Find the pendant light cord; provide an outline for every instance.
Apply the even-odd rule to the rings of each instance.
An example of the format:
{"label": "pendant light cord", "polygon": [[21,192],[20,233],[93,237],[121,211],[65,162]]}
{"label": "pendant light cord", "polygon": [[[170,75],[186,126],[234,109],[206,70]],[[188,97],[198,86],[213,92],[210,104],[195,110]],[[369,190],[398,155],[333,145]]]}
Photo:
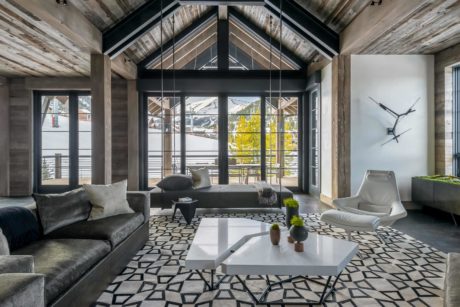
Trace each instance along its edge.
{"label": "pendant light cord", "polygon": [[164,113],[164,78],[163,55],[163,0],[160,0],[160,48],[161,53],[160,58],[161,82],[161,101],[160,108],[161,128],[163,137],[162,138],[162,160],[161,158],[162,163],[161,170],[162,168],[161,177],[163,178],[165,170],[164,165],[165,165],[164,161],[165,157],[164,158],[165,146],[164,148],[165,142],[164,136],[165,132],[165,127],[164,122],[165,124]]}
{"label": "pendant light cord", "polygon": [[[176,103],[176,90],[175,69],[175,14],[173,14],[172,24],[173,46],[172,54],[173,62],[173,67],[172,65],[173,73],[173,98],[172,102],[173,104],[172,106],[170,102],[170,115],[173,118],[169,120],[172,124],[170,130],[171,128],[171,132],[173,135],[173,151],[172,156],[175,156],[176,152],[176,147],[175,149],[176,142],[175,137],[176,135],[175,130],[176,124],[175,120],[176,116],[175,111],[173,115],[173,110],[175,110]],[[175,164],[175,158],[173,158],[174,162],[174,166]]]}
{"label": "pendant light cord", "polygon": [[[270,20],[270,40],[269,45],[270,43],[269,64],[269,110],[271,110],[272,98],[272,45],[273,25],[273,17],[271,14],[269,18]],[[272,171],[272,154],[273,156],[272,147],[272,135],[273,131],[270,130],[270,139],[269,137],[270,145],[270,157],[269,159],[270,171]],[[271,179],[270,182],[271,184]]]}
{"label": "pendant light cord", "polygon": [[[283,27],[282,10],[282,6],[283,0],[280,0],[280,13],[279,17],[280,21],[280,29],[279,52],[279,100],[278,104],[280,108],[282,99],[282,33]],[[282,185],[281,181],[284,173],[283,168],[284,170],[284,160],[285,159],[280,159],[280,177],[279,182],[280,194],[281,196]],[[280,117],[279,124],[279,135],[284,133],[283,121],[282,121]],[[283,110],[279,109],[278,114],[279,112],[278,116],[282,117],[282,111]],[[281,158],[281,148],[278,148],[278,153],[280,157]],[[278,143],[281,144],[281,142]]]}

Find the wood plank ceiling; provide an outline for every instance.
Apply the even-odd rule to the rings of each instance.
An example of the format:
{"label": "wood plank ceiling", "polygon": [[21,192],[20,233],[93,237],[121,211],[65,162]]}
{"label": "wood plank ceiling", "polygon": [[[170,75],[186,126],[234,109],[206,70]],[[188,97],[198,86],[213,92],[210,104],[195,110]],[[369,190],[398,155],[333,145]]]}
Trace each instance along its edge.
{"label": "wood plank ceiling", "polygon": [[[0,76],[89,76],[90,58],[89,53],[81,51],[73,42],[29,12],[25,11],[11,0],[0,0]],[[460,0],[433,0],[416,12],[407,20],[385,33],[382,37],[378,38],[363,51],[367,54],[429,54],[437,52],[460,42]],[[369,4],[371,0],[294,0],[299,4],[316,16],[337,32],[341,31]],[[96,26],[102,31],[107,30],[148,0],[67,0],[76,7]],[[306,41],[284,26],[282,39],[283,48],[287,48],[305,61],[320,61],[323,57]],[[158,25],[141,38],[125,52],[136,64],[160,46],[160,28]],[[279,38],[279,23],[277,18],[273,18],[273,27],[271,32],[268,12],[264,7],[240,6],[237,10],[269,34],[272,32],[275,38]],[[205,6],[191,5],[182,7],[175,13],[177,34],[210,9]],[[172,36],[172,17],[164,20],[164,34],[163,39],[166,43]]]}

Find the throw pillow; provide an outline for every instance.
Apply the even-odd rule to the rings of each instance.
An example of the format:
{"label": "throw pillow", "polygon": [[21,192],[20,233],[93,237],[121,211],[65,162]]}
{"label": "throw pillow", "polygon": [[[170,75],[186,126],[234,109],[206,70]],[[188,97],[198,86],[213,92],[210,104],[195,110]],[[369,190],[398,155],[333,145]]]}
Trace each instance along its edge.
{"label": "throw pillow", "polygon": [[158,187],[162,189],[167,191],[184,190],[192,187],[193,184],[192,177],[180,174],[174,174],[176,175],[171,175],[166,177],[158,183],[157,184]]}
{"label": "throw pillow", "polygon": [[6,238],[3,234],[3,232],[0,228],[0,255],[10,255],[10,252],[8,242]]}
{"label": "throw pillow", "polygon": [[38,240],[40,236],[39,224],[31,210],[23,207],[6,207],[0,209],[0,227],[8,242],[10,252],[18,249]]}
{"label": "throw pillow", "polygon": [[130,207],[127,200],[127,180],[116,183],[107,185],[83,185],[84,190],[85,190],[92,205],[90,216],[88,220],[95,220],[116,215],[130,213],[135,213]]}
{"label": "throw pillow", "polygon": [[194,189],[199,189],[211,187],[211,183],[209,174],[209,170],[206,168],[202,168],[198,169],[189,169],[191,174],[192,174],[193,186]]}
{"label": "throw pillow", "polygon": [[88,219],[89,214],[91,209],[91,205],[88,199],[86,192],[82,188],[59,194],[34,194],[33,196],[36,202],[38,216],[45,235],[62,227],[81,221]]}

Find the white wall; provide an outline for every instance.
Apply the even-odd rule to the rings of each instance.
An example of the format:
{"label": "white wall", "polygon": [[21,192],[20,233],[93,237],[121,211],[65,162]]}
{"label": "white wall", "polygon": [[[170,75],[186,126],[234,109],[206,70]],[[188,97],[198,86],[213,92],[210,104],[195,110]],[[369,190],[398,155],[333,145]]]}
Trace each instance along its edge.
{"label": "white wall", "polygon": [[331,97],[332,89],[332,64],[328,64],[321,72],[322,77],[321,84],[321,116],[320,120],[321,128],[320,132],[321,136],[321,188],[321,194],[328,197],[332,197],[332,146],[331,148],[332,140],[332,95]]}
{"label": "white wall", "polygon": [[[397,176],[402,200],[406,201],[411,200],[411,177],[421,175],[433,174],[434,169],[434,56],[416,55],[357,55],[351,57],[351,190],[352,194],[356,192],[361,182],[363,174],[368,169],[393,170]],[[370,96],[399,113],[405,112],[420,96],[421,99],[415,108],[416,112],[403,119],[398,127],[399,132],[412,129],[402,136],[399,143],[393,142],[381,146],[389,138],[385,129],[392,126],[393,119],[368,98]]]}

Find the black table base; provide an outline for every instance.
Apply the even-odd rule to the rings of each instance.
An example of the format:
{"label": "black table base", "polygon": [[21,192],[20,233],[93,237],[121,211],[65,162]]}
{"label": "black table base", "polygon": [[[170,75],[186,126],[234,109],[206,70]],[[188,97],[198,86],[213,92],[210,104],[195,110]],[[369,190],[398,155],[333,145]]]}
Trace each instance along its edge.
{"label": "black table base", "polygon": [[[271,283],[268,276],[266,276],[267,286],[259,297],[258,297],[249,289],[244,281],[237,275],[235,276],[242,285],[245,291],[249,294],[252,299],[256,304],[260,304],[271,305],[271,304],[294,305],[304,306],[307,304],[323,304],[327,297],[335,291],[335,286],[342,272],[341,272],[336,276],[334,281],[332,281],[332,276],[328,276],[326,283],[321,282],[317,280],[309,278],[308,276],[297,276],[283,280],[277,282]],[[291,282],[297,279],[304,279],[324,286],[322,293],[318,301],[310,300],[306,300],[302,302],[284,302],[283,300],[273,301],[267,302],[266,300],[268,295],[273,287],[287,282]]]}
{"label": "black table base", "polygon": [[173,219],[174,219],[176,214],[177,209],[179,209],[185,220],[188,225],[190,224],[195,215],[196,209],[197,201],[194,201],[190,202],[186,202],[188,203],[182,202],[173,202],[174,210],[172,218]]}

